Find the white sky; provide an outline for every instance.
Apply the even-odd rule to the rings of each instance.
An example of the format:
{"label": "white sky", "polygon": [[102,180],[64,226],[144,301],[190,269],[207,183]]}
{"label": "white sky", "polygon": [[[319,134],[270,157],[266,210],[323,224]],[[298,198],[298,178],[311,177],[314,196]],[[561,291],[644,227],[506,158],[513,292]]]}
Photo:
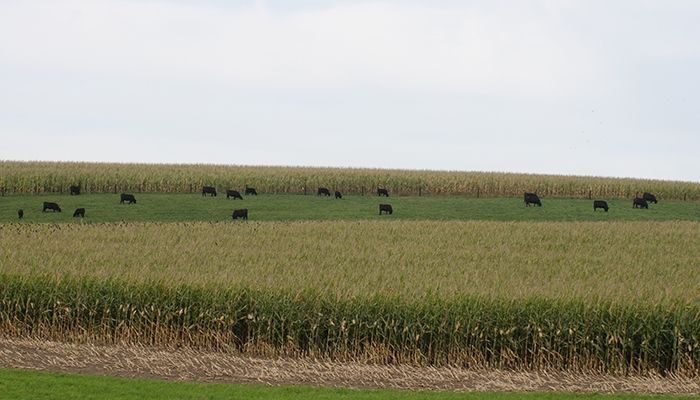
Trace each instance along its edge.
{"label": "white sky", "polygon": [[0,159],[340,166],[499,171],[700,180],[700,1],[591,0],[515,1],[200,1],[0,0]]}

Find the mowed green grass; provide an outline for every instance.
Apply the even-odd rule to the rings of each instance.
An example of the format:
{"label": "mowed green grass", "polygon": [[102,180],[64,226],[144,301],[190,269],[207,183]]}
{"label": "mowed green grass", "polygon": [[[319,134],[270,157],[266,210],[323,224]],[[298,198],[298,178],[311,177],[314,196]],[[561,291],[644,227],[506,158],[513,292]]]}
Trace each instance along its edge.
{"label": "mowed green grass", "polygon": [[244,384],[226,384],[179,382],[114,377],[77,375],[7,369],[0,369],[0,399],[120,399],[190,399],[265,400],[269,399],[302,400],[344,399],[351,400],[383,400],[396,399],[419,400],[527,400],[542,399],[581,400],[590,399],[613,400],[647,399],[651,400],[672,399],[688,399],[690,396],[639,395],[631,394],[611,395],[576,393],[489,393],[479,392],[465,393],[391,390],[369,390],[326,388],[299,386],[271,386]]}
{"label": "mowed green grass", "polygon": [[[136,193],[137,204],[119,204],[119,194],[86,194],[75,196],[55,194],[33,195],[15,195],[0,197],[0,223],[17,221],[17,210],[23,208],[26,222],[74,222],[72,215],[75,209],[81,207],[86,209],[85,222],[156,221],[221,221],[230,220],[233,209],[246,207],[249,211],[249,219],[258,221],[333,220],[399,219],[408,220],[478,220],[501,221],[637,221],[684,220],[700,221],[700,202],[666,201],[662,200],[657,204],[651,204],[649,210],[633,209],[631,200],[608,200],[610,212],[593,211],[592,200],[572,199],[542,199],[543,207],[525,207],[521,198],[473,198],[457,196],[399,196],[386,198],[374,196],[346,196],[341,200],[313,195],[263,194],[256,196],[245,196],[244,200],[230,200],[221,194],[217,197],[203,197],[198,194],[140,194]],[[42,212],[43,201],[56,202],[61,206],[63,213]],[[390,203],[394,209],[393,215],[379,215],[378,208],[379,203]]]}

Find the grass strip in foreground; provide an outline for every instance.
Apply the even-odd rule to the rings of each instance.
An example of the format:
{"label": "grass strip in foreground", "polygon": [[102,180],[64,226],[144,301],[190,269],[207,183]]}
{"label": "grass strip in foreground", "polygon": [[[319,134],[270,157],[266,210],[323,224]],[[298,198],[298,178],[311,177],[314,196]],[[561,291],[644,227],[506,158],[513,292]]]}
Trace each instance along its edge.
{"label": "grass strip in foreground", "polygon": [[364,390],[291,386],[272,387],[259,385],[180,382],[99,376],[89,376],[8,369],[0,369],[0,399],[12,400],[17,399],[117,399],[121,400],[134,399],[211,399],[244,400],[259,399],[315,400],[328,399],[371,400],[406,399],[411,400],[473,400],[477,399],[494,400],[527,400],[542,399],[583,400],[587,399],[616,400],[646,399],[653,400],[691,398],[681,396],[624,394],[616,395],[554,393],[491,393],[475,392],[471,393],[421,392],[390,390]]}

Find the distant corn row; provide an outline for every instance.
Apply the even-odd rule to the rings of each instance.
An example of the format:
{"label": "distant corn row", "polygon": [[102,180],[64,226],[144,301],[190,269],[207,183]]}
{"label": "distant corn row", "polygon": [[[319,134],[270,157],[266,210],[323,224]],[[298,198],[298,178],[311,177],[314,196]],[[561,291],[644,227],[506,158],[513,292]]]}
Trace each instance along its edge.
{"label": "distant corn row", "polygon": [[586,372],[641,373],[652,372],[697,376],[700,370],[700,308],[696,306],[661,306],[588,304],[575,301],[538,300],[487,300],[469,297],[448,301],[438,299],[413,303],[385,297],[338,299],[307,292],[291,293],[243,290],[214,290],[191,286],[171,287],[145,283],[137,285],[114,281],[56,279],[47,277],[2,276],[0,280],[0,332],[5,335],[72,341],[83,341],[163,346],[189,346],[208,350],[241,352],[252,355],[281,355],[380,363],[401,363],[543,370],[561,369]]}
{"label": "distant corn row", "polygon": [[80,184],[85,192],[107,193],[132,192],[197,193],[205,185],[241,189],[247,184],[264,193],[314,193],[319,186],[352,194],[372,194],[379,187],[388,188],[392,194],[403,195],[442,194],[481,197],[519,197],[526,191],[535,192],[544,197],[603,198],[631,198],[646,191],[654,193],[662,199],[700,200],[700,183],[650,180],[571,176],[501,173],[410,170],[243,166],[213,165],[119,164],[94,163],[21,162],[0,161],[0,192],[5,193],[22,193],[67,192],[70,185]]}

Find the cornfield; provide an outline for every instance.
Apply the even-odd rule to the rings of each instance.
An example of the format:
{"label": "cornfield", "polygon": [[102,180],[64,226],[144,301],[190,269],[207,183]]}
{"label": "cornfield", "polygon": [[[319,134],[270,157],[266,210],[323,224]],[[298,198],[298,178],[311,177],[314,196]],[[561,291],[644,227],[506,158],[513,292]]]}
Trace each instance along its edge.
{"label": "cornfield", "polygon": [[239,287],[266,290],[307,290],[334,297],[371,297],[378,292],[409,299],[437,296],[448,300],[467,294],[481,297],[519,299],[534,297],[561,299],[580,299],[653,304],[672,302],[700,303],[700,234],[700,222],[557,222],[359,221],[257,222],[246,223],[212,222],[70,224],[0,224],[0,260],[2,273],[27,276],[48,274],[57,277],[115,279],[135,283],[150,281],[173,285]]}
{"label": "cornfield", "polygon": [[700,222],[549,223],[331,221],[317,222],[96,224],[92,225],[0,224],[0,334],[66,340],[164,346],[183,346],[260,355],[285,355],[368,362],[529,369],[634,373],[657,372],[697,376],[700,372],[700,321],[698,263],[700,259]]}
{"label": "cornfield", "polygon": [[0,161],[0,193],[67,193],[70,185],[81,185],[82,191],[97,193],[138,192],[191,193],[200,191],[202,186],[209,185],[224,188],[242,188],[249,185],[265,193],[314,193],[318,187],[326,187],[352,194],[372,193],[379,187],[388,188],[394,195],[462,195],[476,197],[520,197],[526,190],[547,197],[591,198],[631,198],[646,191],[654,193],[662,199],[689,200],[700,200],[700,183],[614,178],[501,173],[412,170],[239,166],[217,165],[116,164],[100,163],[30,162]]}
{"label": "cornfield", "polygon": [[0,279],[0,328],[4,334],[71,341],[86,341],[155,346],[187,346],[211,350],[243,352],[247,354],[275,356],[283,355],[380,363],[403,363],[540,370],[563,369],[586,372],[639,373],[651,372],[697,376],[700,366],[700,308],[696,306],[667,306],[592,304],[583,301],[531,300],[488,300],[467,297],[450,301],[437,299],[415,303],[379,296],[360,299],[334,299],[307,292],[291,293],[248,290],[212,290],[189,286],[172,287],[156,284],[129,285],[118,281],[77,280],[8,277]]}

